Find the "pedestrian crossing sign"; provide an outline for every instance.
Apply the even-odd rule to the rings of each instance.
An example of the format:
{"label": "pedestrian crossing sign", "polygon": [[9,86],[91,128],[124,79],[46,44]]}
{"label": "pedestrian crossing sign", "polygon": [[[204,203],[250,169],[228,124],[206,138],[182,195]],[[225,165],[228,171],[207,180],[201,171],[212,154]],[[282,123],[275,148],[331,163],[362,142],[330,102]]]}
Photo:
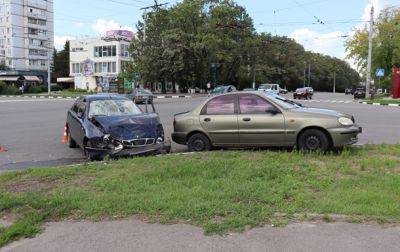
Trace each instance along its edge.
{"label": "pedestrian crossing sign", "polygon": [[385,70],[383,69],[377,69],[376,72],[376,76],[379,77],[384,77],[385,75]]}

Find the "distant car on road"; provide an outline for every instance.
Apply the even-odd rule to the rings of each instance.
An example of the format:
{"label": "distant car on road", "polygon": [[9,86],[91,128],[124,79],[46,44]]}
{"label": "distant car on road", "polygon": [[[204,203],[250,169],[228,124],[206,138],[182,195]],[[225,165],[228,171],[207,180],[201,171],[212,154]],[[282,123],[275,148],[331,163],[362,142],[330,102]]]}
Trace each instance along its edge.
{"label": "distant car on road", "polygon": [[311,93],[309,88],[297,88],[293,95],[294,100],[295,99],[304,99],[309,100],[307,99],[312,99],[313,93]]}
{"label": "distant car on road", "polygon": [[345,91],[345,95],[348,95],[353,94],[353,89],[351,88],[346,88]]}
{"label": "distant car on road", "polygon": [[278,93],[283,94],[287,94],[288,92],[288,90],[286,89],[280,89],[280,92]]}
{"label": "distant car on road", "polygon": [[218,86],[210,92],[210,96],[212,96],[228,93],[232,92],[236,92],[237,91],[236,87],[235,87],[231,85],[228,85],[224,86]]}
{"label": "distant car on road", "polygon": [[258,91],[271,92],[278,94],[280,93],[280,86],[277,84],[261,84],[258,89]]}
{"label": "distant car on road", "polygon": [[91,160],[101,160],[108,155],[115,157],[120,156],[129,156],[154,153],[158,153],[164,150],[164,131],[159,116],[155,113],[147,113],[142,111],[133,101],[126,97],[118,95],[99,94],[86,96],[77,99],[72,108],[68,111],[66,125],[66,131],[68,139],[68,144],[70,148],[81,147],[84,151],[85,155]]}
{"label": "distant car on road", "polygon": [[153,103],[154,96],[151,91],[147,89],[143,89],[139,88],[138,90],[137,88],[133,94],[127,94],[127,98],[128,97],[133,100],[136,104],[142,104],[146,103],[150,104]]}
{"label": "distant car on road", "polygon": [[187,145],[189,150],[193,152],[208,151],[215,147],[241,148],[254,147],[295,147],[304,151],[326,151],[330,148],[337,148],[356,143],[358,134],[363,130],[355,124],[353,116],[330,110],[311,108],[306,108],[298,105],[294,102],[280,96],[265,92],[255,91],[226,94],[211,98],[195,109],[190,112],[174,115],[174,131],[172,135],[172,140],[179,144]]}
{"label": "distant car on road", "polygon": [[365,87],[360,87],[356,89],[354,93],[354,99],[365,99],[366,97],[366,91]]}
{"label": "distant car on road", "polygon": [[311,87],[306,87],[307,90],[309,94],[311,94],[313,97],[314,93],[314,89]]}

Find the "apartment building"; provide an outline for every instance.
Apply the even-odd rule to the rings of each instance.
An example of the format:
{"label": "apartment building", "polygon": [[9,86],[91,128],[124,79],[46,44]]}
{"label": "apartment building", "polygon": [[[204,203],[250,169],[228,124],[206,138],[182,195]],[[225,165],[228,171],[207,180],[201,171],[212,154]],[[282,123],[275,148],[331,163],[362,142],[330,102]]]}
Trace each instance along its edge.
{"label": "apartment building", "polygon": [[129,54],[129,47],[130,43],[133,38],[133,33],[129,31],[119,30],[112,30],[114,31],[109,31],[105,37],[81,39],[70,41],[70,76],[74,78],[76,88],[92,90],[100,89],[103,90],[108,90],[110,83],[114,82],[119,73],[123,72],[125,65],[132,60]]}
{"label": "apartment building", "polygon": [[54,46],[54,27],[53,0],[0,0],[0,63],[7,66],[9,70],[0,72],[0,80],[6,78],[10,79],[13,76],[26,77],[32,80],[36,78],[43,83],[47,83],[47,70]]}

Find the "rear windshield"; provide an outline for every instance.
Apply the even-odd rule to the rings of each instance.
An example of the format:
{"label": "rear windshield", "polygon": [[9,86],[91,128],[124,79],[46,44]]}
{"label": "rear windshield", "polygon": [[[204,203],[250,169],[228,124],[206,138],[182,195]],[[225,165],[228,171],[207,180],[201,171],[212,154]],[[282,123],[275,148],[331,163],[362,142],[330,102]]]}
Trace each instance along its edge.
{"label": "rear windshield", "polygon": [[89,109],[89,117],[98,116],[114,116],[133,115],[142,114],[142,111],[135,105],[133,101],[129,100],[96,100],[98,101],[94,101],[90,102]]}

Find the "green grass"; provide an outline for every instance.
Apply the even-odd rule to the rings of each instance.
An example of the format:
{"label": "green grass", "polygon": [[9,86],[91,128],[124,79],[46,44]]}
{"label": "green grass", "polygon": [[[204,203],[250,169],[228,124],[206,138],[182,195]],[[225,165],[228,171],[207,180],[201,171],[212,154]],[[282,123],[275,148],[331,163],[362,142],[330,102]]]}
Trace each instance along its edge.
{"label": "green grass", "polygon": [[400,99],[372,99],[374,100],[369,99],[365,99],[362,101],[370,103],[379,103],[384,105],[393,104],[400,104]]}
{"label": "green grass", "polygon": [[128,159],[103,163],[92,163],[76,167],[46,168],[15,172],[4,173],[0,175],[0,217],[11,216],[17,220],[13,226],[0,229],[0,247],[17,238],[31,237],[41,231],[43,222],[67,219],[87,219],[91,220],[116,219],[136,215],[143,217],[150,221],[164,223],[187,223],[203,227],[206,234],[223,234],[229,231],[242,231],[247,228],[270,224],[280,225],[289,222],[294,215],[321,214],[327,220],[331,220],[328,214],[339,214],[353,216],[355,221],[374,220],[380,222],[398,222],[400,217],[400,146],[379,145],[348,149],[339,154],[306,154],[294,152],[247,151],[227,152],[223,151],[181,156],[182,155]]}

